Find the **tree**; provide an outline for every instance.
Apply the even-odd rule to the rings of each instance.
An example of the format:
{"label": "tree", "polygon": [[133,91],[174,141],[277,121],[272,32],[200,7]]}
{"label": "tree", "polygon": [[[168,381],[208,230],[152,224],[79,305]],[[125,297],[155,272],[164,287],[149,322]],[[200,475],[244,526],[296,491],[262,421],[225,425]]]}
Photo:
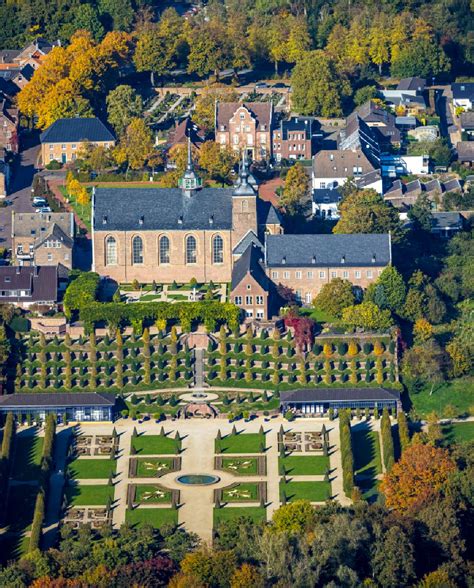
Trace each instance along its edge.
{"label": "tree", "polygon": [[134,118],[139,118],[143,111],[143,103],[141,98],[130,85],[119,85],[109,93],[106,99],[108,122],[114,129],[119,137],[123,134],[125,130]]}
{"label": "tree", "polygon": [[107,28],[117,30],[126,31],[130,30],[133,20],[134,12],[131,0],[99,0],[99,13],[106,22]]}
{"label": "tree", "polygon": [[231,579],[230,588],[264,588],[264,580],[259,572],[254,566],[244,563],[240,568],[235,571]]}
{"label": "tree", "polygon": [[423,343],[429,340],[433,337],[433,327],[425,318],[421,318],[416,320],[413,330],[414,337],[416,343]]}
{"label": "tree", "polygon": [[348,196],[339,205],[340,219],[332,231],[337,234],[370,233],[391,233],[394,243],[400,240],[403,234],[399,218],[398,211],[390,205],[386,204],[381,196],[374,190],[368,189],[354,192]]}
{"label": "tree", "polygon": [[233,551],[211,551],[207,549],[203,549],[195,552],[188,553],[181,562],[181,569],[183,573],[188,579],[188,583],[184,583],[183,586],[190,586],[203,585],[214,586],[229,585],[236,567],[236,557]]}
{"label": "tree", "polygon": [[308,500],[294,500],[296,501],[284,505],[274,512],[272,519],[275,529],[280,532],[284,532],[292,534],[300,534],[312,528],[315,521],[315,510]]}
{"label": "tree", "polygon": [[307,203],[308,189],[308,185],[309,179],[304,167],[301,163],[298,162],[289,169],[285,179],[285,183],[282,195],[279,202],[280,206],[284,208],[288,214],[293,215],[302,212],[302,211]]}
{"label": "tree", "polygon": [[126,160],[130,168],[137,170],[144,167],[153,149],[153,141],[151,133],[142,119],[134,118],[128,126],[120,144],[126,155]]}
{"label": "tree", "polygon": [[428,78],[449,72],[451,66],[450,61],[444,51],[438,44],[435,39],[425,38],[421,38],[406,44],[400,51],[396,58],[392,60],[391,69],[392,76],[400,78],[414,76],[418,76]]}
{"label": "tree", "polygon": [[87,206],[90,202],[90,195],[88,191],[85,187],[82,186],[76,197],[77,204],[78,203],[81,207],[82,216],[84,213],[84,206]]}
{"label": "tree", "polygon": [[199,166],[205,170],[209,174],[211,178],[217,180],[223,185],[228,181],[230,173],[237,162],[237,157],[234,151],[229,147],[222,148],[219,144],[214,141],[206,141],[201,146],[198,153],[198,160]]}
{"label": "tree", "polygon": [[220,71],[225,68],[231,66],[232,52],[224,24],[220,18],[213,17],[201,24],[189,27],[189,31],[187,40],[189,45],[188,66],[188,72],[197,74],[198,76],[203,77],[213,72],[217,80]]}
{"label": "tree", "polygon": [[384,477],[381,483],[381,491],[385,494],[387,506],[402,514],[416,512],[432,499],[441,493],[450,476],[456,469],[454,462],[446,450],[429,445],[415,444],[407,448],[403,453],[400,459]]}
{"label": "tree", "polygon": [[314,306],[333,316],[340,318],[344,309],[355,304],[355,297],[352,285],[348,280],[343,280],[340,278],[335,278],[323,286],[313,302]]}
{"label": "tree", "polygon": [[400,526],[391,526],[379,539],[375,544],[375,550],[372,561],[373,572],[379,585],[389,588],[396,588],[403,586],[411,585],[416,578],[415,567],[414,547],[406,533]]}
{"label": "tree", "polygon": [[399,313],[402,311],[406,296],[406,286],[402,276],[395,267],[390,265],[385,268],[375,283],[371,284],[365,293],[364,300],[371,301],[378,305],[381,309],[389,309],[390,311]]}
{"label": "tree", "polygon": [[399,411],[397,416],[398,420],[398,431],[401,453],[402,453],[406,450],[409,445],[410,441],[410,436],[408,422],[405,412]]}
{"label": "tree", "polygon": [[238,101],[239,97],[235,90],[224,87],[211,88],[207,87],[203,91],[196,99],[195,105],[195,109],[193,113],[193,120],[207,131],[213,131],[215,124],[215,111],[217,102],[233,102]]}
{"label": "tree", "polygon": [[328,117],[333,116],[341,116],[343,112],[343,99],[351,94],[350,84],[344,75],[338,74],[333,61],[321,50],[317,50],[304,53],[293,69],[291,81],[293,89],[293,96],[292,100],[294,108],[303,114]]}
{"label": "tree", "polygon": [[377,97],[377,90],[376,86],[372,85],[368,85],[360,88],[355,92],[354,98],[354,102],[358,107],[373,99]]}
{"label": "tree", "polygon": [[386,471],[390,471],[394,464],[394,449],[390,417],[387,409],[385,408],[383,411],[381,422],[382,450],[384,464]]}
{"label": "tree", "polygon": [[344,323],[356,327],[361,327],[370,330],[387,330],[393,323],[390,311],[381,309],[374,302],[362,302],[361,304],[347,307],[342,312],[342,319]]}
{"label": "tree", "polygon": [[401,371],[403,376],[409,380],[422,383],[431,382],[431,388],[430,395],[432,394],[436,385],[443,380],[446,367],[447,359],[446,353],[443,350],[434,340],[429,340],[422,344],[416,345],[405,351],[401,364]]}
{"label": "tree", "polygon": [[413,228],[418,231],[420,230],[430,232],[432,225],[432,214],[431,209],[432,205],[429,197],[425,194],[420,194],[415,203],[408,211],[408,217],[413,223]]}
{"label": "tree", "polygon": [[81,30],[85,30],[91,33],[92,37],[97,41],[101,39],[104,35],[104,29],[101,22],[96,8],[90,4],[80,4],[73,9],[73,19],[70,25],[66,24],[63,28],[63,36],[68,37],[68,38],[76,31]]}

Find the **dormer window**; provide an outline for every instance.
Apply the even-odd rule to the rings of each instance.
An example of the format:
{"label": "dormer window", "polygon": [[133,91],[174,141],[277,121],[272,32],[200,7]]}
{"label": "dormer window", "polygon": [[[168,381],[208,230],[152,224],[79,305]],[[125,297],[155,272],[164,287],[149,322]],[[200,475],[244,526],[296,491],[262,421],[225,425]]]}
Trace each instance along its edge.
{"label": "dormer window", "polygon": [[212,214],[209,218],[209,225],[212,226],[214,222],[214,218]]}
{"label": "dormer window", "polygon": [[286,263],[286,257],[283,257],[282,260],[282,264],[285,265]]}
{"label": "dormer window", "polygon": [[377,255],[373,254],[372,259],[372,263],[375,263],[376,261],[376,256]]}
{"label": "dormer window", "polygon": [[107,224],[107,217],[108,216],[104,215],[102,220],[102,224],[104,225]]}
{"label": "dormer window", "polygon": [[139,225],[143,225],[144,223],[144,216],[142,216],[144,215],[140,216],[139,221]]}
{"label": "dormer window", "polygon": [[345,262],[345,256],[342,256],[341,259],[341,264],[344,264]]}
{"label": "dormer window", "polygon": [[313,254],[312,260],[312,264],[315,264],[316,262],[316,258]]}
{"label": "dormer window", "polygon": [[178,219],[178,225],[182,225],[183,223],[183,218],[181,215]]}
{"label": "dormer window", "polygon": [[245,115],[242,111],[240,114],[240,120],[244,120],[245,119]]}

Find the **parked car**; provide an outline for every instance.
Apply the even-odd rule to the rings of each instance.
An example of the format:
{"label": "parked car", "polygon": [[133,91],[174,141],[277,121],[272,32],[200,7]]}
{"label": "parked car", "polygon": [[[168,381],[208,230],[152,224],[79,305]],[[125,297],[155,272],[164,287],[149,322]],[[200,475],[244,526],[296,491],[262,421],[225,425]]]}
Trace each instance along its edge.
{"label": "parked car", "polygon": [[258,82],[255,84],[255,88],[267,88],[268,86],[269,85],[265,82]]}
{"label": "parked car", "polygon": [[32,203],[34,208],[39,208],[47,206],[47,202],[45,198],[41,197],[34,197]]}
{"label": "parked car", "polygon": [[45,207],[37,208],[36,212],[43,213],[48,213],[52,212],[51,208],[48,206],[43,206]]}

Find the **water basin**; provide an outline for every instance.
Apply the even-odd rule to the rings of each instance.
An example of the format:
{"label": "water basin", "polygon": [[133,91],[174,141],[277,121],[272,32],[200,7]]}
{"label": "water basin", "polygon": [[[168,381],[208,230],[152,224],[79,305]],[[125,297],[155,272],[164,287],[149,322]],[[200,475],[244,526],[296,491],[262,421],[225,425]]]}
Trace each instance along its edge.
{"label": "water basin", "polygon": [[211,485],[216,483],[220,481],[219,477],[214,475],[200,474],[190,474],[188,475],[181,475],[176,478],[177,482],[184,485]]}

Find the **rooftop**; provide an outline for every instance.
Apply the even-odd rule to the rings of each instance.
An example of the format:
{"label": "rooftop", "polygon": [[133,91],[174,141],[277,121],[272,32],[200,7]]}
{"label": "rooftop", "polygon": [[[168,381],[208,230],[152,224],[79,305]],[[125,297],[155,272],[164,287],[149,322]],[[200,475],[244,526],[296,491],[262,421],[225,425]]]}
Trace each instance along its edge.
{"label": "rooftop", "polygon": [[368,267],[384,267],[391,262],[391,249],[390,236],[386,234],[348,234],[339,235],[335,234],[299,235],[283,234],[281,235],[267,235],[266,242],[266,262],[269,267]]}
{"label": "rooftop", "polygon": [[341,178],[355,176],[354,168],[361,168],[360,175],[373,171],[375,168],[361,149],[355,150],[323,150],[318,152],[313,159],[313,176],[320,178]]}
{"label": "rooftop", "polygon": [[458,212],[432,212],[432,230],[453,229],[458,229],[462,228],[463,224],[463,219],[462,215]]}
{"label": "rooftop", "polygon": [[[0,266],[0,291],[6,294],[0,297],[2,302],[53,302],[57,300],[57,292],[58,270],[57,266]],[[23,291],[28,293],[22,296],[9,294],[13,291],[18,292]]]}
{"label": "rooftop", "polygon": [[86,141],[97,142],[111,142],[115,141],[115,137],[104,124],[97,118],[91,118],[77,117],[75,118],[63,118],[56,121],[45,130],[40,136],[41,143],[66,143]]}
{"label": "rooftop", "polygon": [[17,393],[13,394],[0,396],[0,409],[22,407],[65,407],[88,406],[114,406],[116,399],[114,394],[106,393]]}
{"label": "rooftop", "polygon": [[229,122],[239,108],[243,107],[248,110],[257,123],[257,128],[265,126],[266,130],[270,130],[272,120],[273,108],[271,103],[267,102],[218,102],[216,109],[216,123],[218,130],[222,127],[226,130],[228,130]]}
{"label": "rooftop", "polygon": [[260,284],[263,286],[269,281],[262,266],[263,258],[263,254],[261,249],[252,243],[247,248],[241,257],[235,262],[232,273],[232,282],[231,286],[233,290],[243,279],[248,273]]}
{"label": "rooftop", "polygon": [[397,391],[380,388],[360,388],[325,388],[303,389],[291,391],[282,391],[280,394],[280,403],[284,402],[333,401],[350,401],[354,400],[361,401],[367,400],[368,401],[397,400],[401,399]]}
{"label": "rooftop", "polygon": [[42,238],[56,224],[64,234],[70,238],[74,238],[74,218],[73,213],[67,212],[48,213],[28,212],[18,212],[12,211],[12,233],[14,237],[31,237]]}
{"label": "rooftop", "polygon": [[401,79],[397,87],[397,90],[414,91],[423,92],[426,86],[426,79],[417,77],[410,77],[408,78]]}
{"label": "rooftop", "polygon": [[474,100],[474,82],[463,82],[461,83],[452,83],[451,87],[454,99],[463,99]]}

